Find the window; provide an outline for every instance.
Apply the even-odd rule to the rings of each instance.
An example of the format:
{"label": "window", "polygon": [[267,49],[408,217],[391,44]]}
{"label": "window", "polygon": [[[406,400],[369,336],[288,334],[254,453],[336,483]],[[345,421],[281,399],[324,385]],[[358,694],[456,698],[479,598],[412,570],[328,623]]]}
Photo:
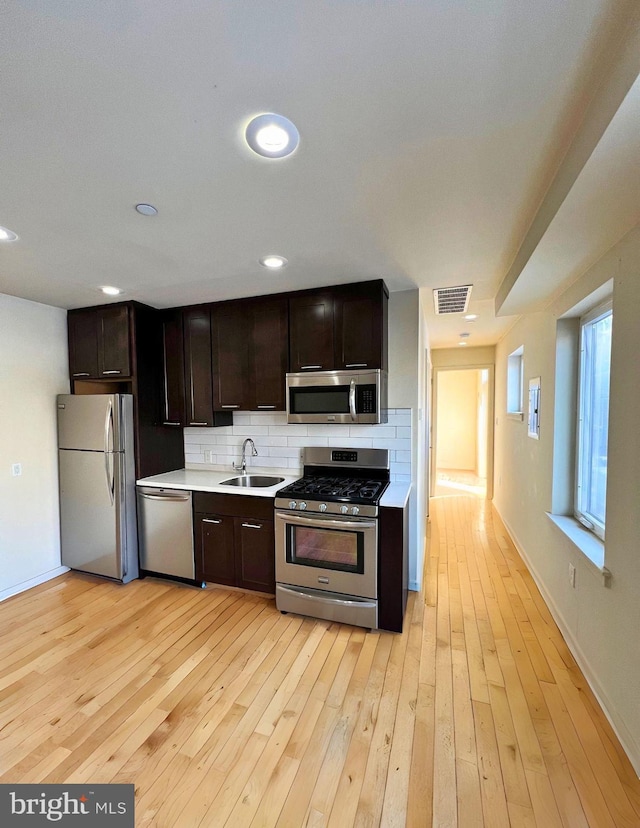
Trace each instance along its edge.
{"label": "window", "polygon": [[610,302],[599,307],[581,319],[577,442],[577,458],[575,512],[577,519],[600,538],[604,539],[605,529],[609,395],[611,353],[612,309]]}
{"label": "window", "polygon": [[514,415],[522,420],[523,404],[523,346],[521,346],[510,354],[507,361],[507,413]]}

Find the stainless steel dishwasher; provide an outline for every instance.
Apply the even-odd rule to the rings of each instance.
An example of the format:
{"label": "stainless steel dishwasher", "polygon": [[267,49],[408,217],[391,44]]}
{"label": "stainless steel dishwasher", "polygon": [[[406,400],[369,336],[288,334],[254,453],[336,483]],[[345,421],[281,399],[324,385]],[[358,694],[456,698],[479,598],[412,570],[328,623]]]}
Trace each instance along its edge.
{"label": "stainless steel dishwasher", "polygon": [[192,510],[192,495],[191,491],[137,486],[140,569],[146,572],[194,581],[195,575]]}

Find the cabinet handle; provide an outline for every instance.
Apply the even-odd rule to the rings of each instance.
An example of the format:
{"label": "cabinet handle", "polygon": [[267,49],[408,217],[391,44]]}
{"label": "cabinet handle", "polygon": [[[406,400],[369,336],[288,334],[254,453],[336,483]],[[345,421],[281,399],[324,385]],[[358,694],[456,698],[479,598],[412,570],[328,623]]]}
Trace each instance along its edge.
{"label": "cabinet handle", "polygon": [[321,369],[323,365],[302,365],[301,364],[300,369],[301,370]]}
{"label": "cabinet handle", "polygon": [[240,524],[243,528],[256,529],[261,529],[263,525],[259,524],[259,525],[255,524],[245,523]]}
{"label": "cabinet handle", "polygon": [[168,426],[180,426],[181,424],[180,422],[166,421],[165,422],[164,420],[163,425]]}
{"label": "cabinet handle", "polygon": [[90,376],[90,373],[88,372],[80,372],[76,373],[73,373],[72,376],[75,377],[86,377]]}
{"label": "cabinet handle", "polygon": [[260,409],[274,409],[277,407],[274,405],[258,405],[257,408]]}
{"label": "cabinet handle", "polygon": [[239,407],[239,405],[222,405],[221,408],[226,409],[238,409]]}
{"label": "cabinet handle", "polygon": [[348,368],[352,368],[367,367],[368,363],[352,363],[350,364],[346,364],[345,367]]}
{"label": "cabinet handle", "polygon": [[202,521],[204,523],[217,524],[221,524],[222,522],[221,520],[217,519],[211,519],[203,518]]}
{"label": "cabinet handle", "polygon": [[105,371],[101,371],[103,375],[118,375],[122,373],[121,370],[109,370]]}
{"label": "cabinet handle", "polygon": [[206,422],[190,422],[189,425],[192,426],[207,426],[210,425]]}

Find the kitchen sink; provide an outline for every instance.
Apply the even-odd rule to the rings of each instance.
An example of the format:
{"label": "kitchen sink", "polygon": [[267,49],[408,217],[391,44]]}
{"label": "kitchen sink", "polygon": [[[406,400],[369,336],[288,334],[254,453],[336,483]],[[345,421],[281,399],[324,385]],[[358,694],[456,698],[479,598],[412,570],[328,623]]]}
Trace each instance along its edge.
{"label": "kitchen sink", "polygon": [[226,485],[242,487],[268,487],[283,482],[284,478],[279,476],[257,475],[248,474],[232,478],[222,481],[220,485]]}

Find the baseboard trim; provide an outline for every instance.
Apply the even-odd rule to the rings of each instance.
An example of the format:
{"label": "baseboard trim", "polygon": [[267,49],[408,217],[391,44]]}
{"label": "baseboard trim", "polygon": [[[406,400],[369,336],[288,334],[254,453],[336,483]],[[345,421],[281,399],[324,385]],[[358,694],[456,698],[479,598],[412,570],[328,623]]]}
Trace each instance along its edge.
{"label": "baseboard trim", "polygon": [[26,581],[19,583],[0,592],[0,602],[21,593],[70,571],[68,567],[61,566],[56,568]]}
{"label": "baseboard trim", "polygon": [[419,592],[420,591],[420,587],[417,581],[411,580],[408,584],[408,589],[411,591]]}
{"label": "baseboard trim", "polygon": [[615,708],[609,699],[596,674],[592,669],[588,659],[573,634],[562,613],[559,609],[513,529],[501,513],[494,500],[493,506],[498,516],[504,525],[510,538],[529,570],[563,637],[589,685],[635,771],[640,779],[640,749],[632,735],[621,720],[612,712]]}

